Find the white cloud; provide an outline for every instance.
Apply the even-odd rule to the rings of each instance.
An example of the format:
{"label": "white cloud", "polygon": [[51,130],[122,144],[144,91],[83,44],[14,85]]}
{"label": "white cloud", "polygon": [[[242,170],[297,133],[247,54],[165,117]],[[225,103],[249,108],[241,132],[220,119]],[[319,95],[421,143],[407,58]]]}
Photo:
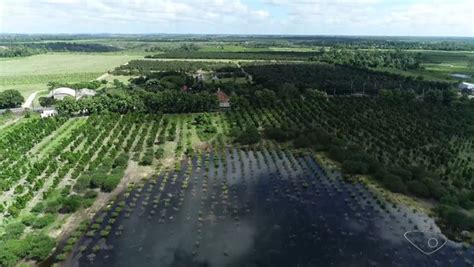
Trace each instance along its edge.
{"label": "white cloud", "polygon": [[409,2],[400,2],[384,0],[282,0],[262,0],[268,6],[275,6],[284,9],[290,25],[297,29],[303,25],[315,28],[321,33],[328,34],[351,34],[404,35],[455,35],[474,36],[474,0],[452,0],[448,1],[438,0],[420,0]]}
{"label": "white cloud", "polygon": [[130,32],[231,33],[322,34],[433,35],[465,35],[474,36],[474,0],[413,0],[413,2],[384,0],[0,0],[0,32]]}

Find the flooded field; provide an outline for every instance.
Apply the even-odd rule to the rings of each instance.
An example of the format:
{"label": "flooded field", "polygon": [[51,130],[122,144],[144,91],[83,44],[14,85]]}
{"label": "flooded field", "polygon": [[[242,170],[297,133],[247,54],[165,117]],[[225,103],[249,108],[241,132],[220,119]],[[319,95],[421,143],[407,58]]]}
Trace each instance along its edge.
{"label": "flooded field", "polygon": [[143,183],[132,187],[95,218],[74,249],[71,258],[64,263],[68,266],[471,266],[474,261],[474,249],[449,241],[438,251],[430,255],[422,253],[405,239],[404,234],[409,231],[431,232],[440,240],[446,240],[431,218],[400,205],[386,203],[375,196],[363,186],[343,181],[339,173],[326,173],[311,156],[297,156],[286,150],[243,151],[229,148],[220,150],[192,156],[182,161],[174,170],[152,177]]}
{"label": "flooded field", "polygon": [[450,74],[450,76],[457,78],[466,79],[470,79],[471,77],[470,75],[458,73],[453,73],[455,74]]}

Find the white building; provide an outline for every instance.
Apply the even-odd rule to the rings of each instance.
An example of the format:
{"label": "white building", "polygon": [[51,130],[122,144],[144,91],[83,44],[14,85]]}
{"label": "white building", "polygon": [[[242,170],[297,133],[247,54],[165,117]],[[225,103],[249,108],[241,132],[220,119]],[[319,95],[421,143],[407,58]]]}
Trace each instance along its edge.
{"label": "white building", "polygon": [[469,91],[470,93],[474,93],[474,84],[465,82],[462,82],[463,83],[459,84],[459,87],[458,88],[463,91]]}
{"label": "white building", "polygon": [[54,116],[58,114],[59,113],[55,110],[54,109],[50,110],[43,110],[41,114],[40,113],[41,118],[45,118]]}
{"label": "white building", "polygon": [[79,99],[85,96],[93,96],[97,93],[95,91],[90,89],[84,88],[79,90],[75,90],[71,88],[65,87],[61,87],[55,89],[50,92],[49,97],[51,97],[55,99],[56,100],[62,100],[66,97],[71,97],[77,99]]}
{"label": "white building", "polygon": [[83,89],[78,90],[76,95],[77,99],[79,99],[86,96],[94,96],[96,93],[97,92],[91,89],[83,88]]}
{"label": "white building", "polygon": [[49,96],[56,100],[62,100],[66,97],[71,97],[76,98],[76,92],[74,89],[66,87],[62,87],[54,89],[50,92]]}

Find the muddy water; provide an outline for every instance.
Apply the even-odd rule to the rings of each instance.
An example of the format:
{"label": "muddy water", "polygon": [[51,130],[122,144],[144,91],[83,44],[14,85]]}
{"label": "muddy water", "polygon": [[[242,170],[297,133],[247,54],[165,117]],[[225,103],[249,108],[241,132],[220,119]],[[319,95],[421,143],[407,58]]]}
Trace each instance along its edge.
{"label": "muddy water", "polygon": [[[245,151],[228,149],[195,157],[182,161],[181,169],[154,177],[140,187],[121,197],[111,209],[102,213],[101,227],[111,226],[110,235],[101,238],[99,229],[92,235],[83,237],[67,264],[71,266],[471,266],[474,261],[474,252],[472,248],[464,249],[458,244],[450,241],[438,251],[428,256],[422,253],[409,243],[403,236],[405,232],[414,230],[434,233],[441,241],[444,237],[432,219],[402,206],[383,203],[362,186],[344,182],[338,173],[325,173],[310,156],[298,157],[281,150]],[[126,205],[119,211],[120,201]]]}

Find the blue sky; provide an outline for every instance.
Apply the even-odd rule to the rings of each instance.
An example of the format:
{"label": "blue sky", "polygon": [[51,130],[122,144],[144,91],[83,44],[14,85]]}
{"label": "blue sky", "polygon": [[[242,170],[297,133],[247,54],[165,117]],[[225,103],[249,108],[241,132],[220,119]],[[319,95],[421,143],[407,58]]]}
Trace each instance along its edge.
{"label": "blue sky", "polygon": [[168,33],[282,34],[363,35],[442,36],[474,36],[474,0],[298,0],[0,0],[0,33]]}

